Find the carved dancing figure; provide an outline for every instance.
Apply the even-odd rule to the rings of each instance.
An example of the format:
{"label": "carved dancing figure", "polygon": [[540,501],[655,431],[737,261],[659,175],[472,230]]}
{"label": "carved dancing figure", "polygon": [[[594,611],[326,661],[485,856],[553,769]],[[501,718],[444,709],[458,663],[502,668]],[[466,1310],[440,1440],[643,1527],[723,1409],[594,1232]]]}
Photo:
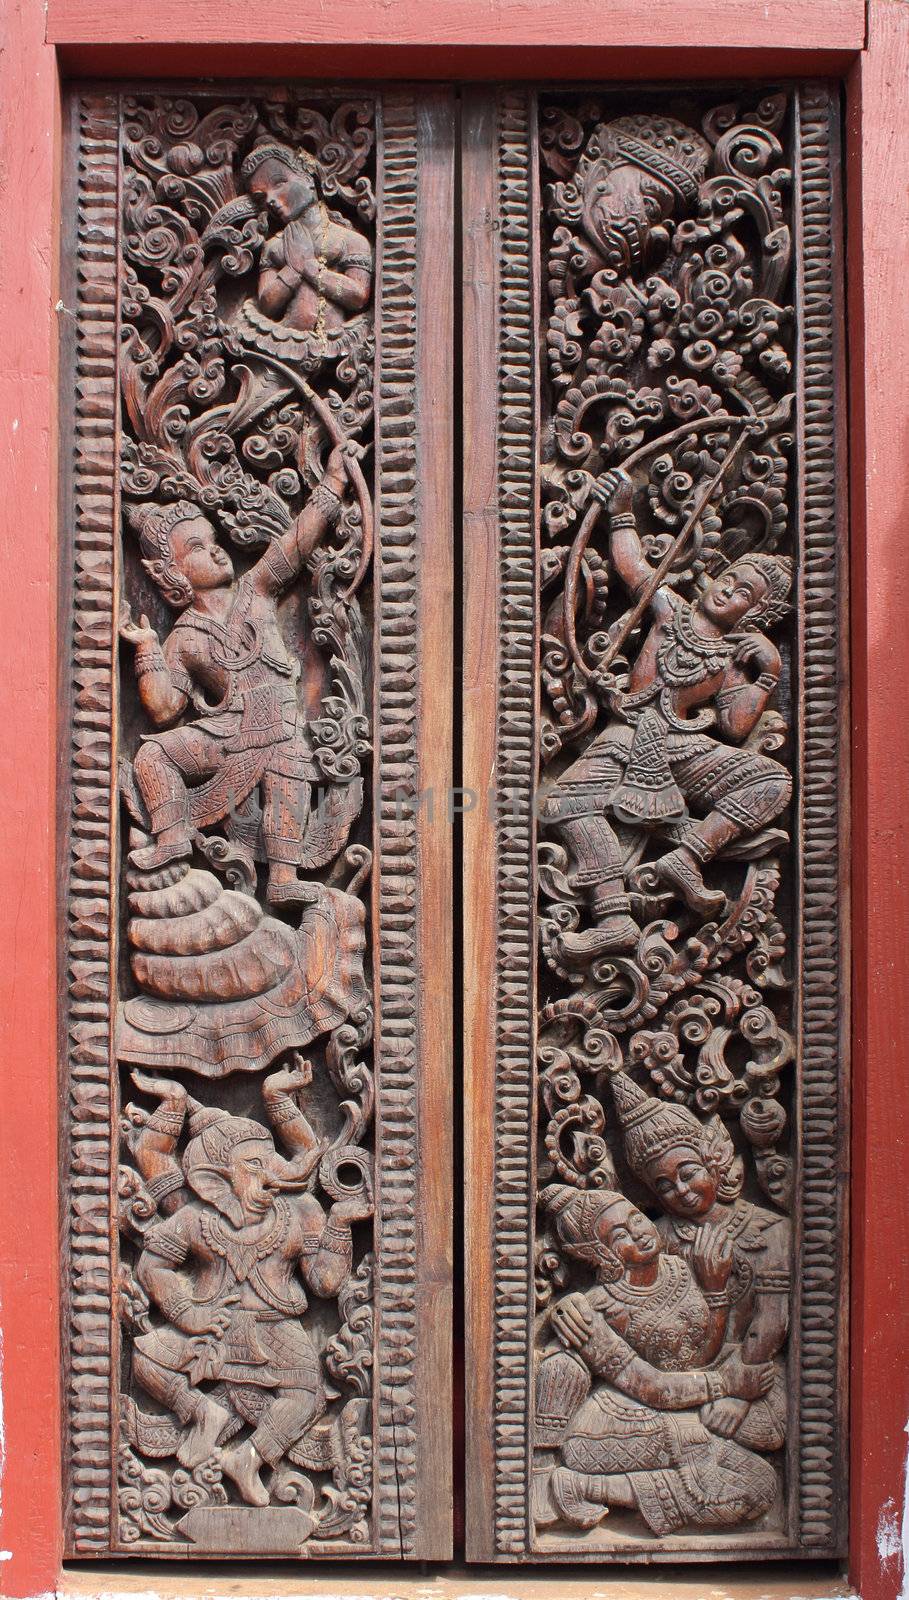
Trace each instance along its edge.
{"label": "carved dancing figure", "polygon": [[563,1521],[580,1528],[593,1528],[613,1507],[639,1511],[652,1532],[660,1537],[686,1527],[724,1527],[755,1519],[771,1508],[777,1488],[772,1465],[740,1444],[713,1434],[703,1420],[710,1405],[730,1395],[749,1402],[766,1393],[774,1378],[770,1364],[745,1362],[737,1350],[724,1351],[728,1314],[726,1290],[733,1256],[724,1232],[708,1225],[700,1230],[689,1261],[664,1253],[656,1226],[624,1197],[608,1190],[580,1191],[565,1185],[552,1185],[541,1195],[565,1250],[595,1271],[596,1287],[563,1295],[550,1312],[550,1325],[564,1348],[541,1357],[537,1388],[537,1444],[560,1449],[561,1463],[539,1469],[534,1478],[535,1518],[539,1528]]}
{"label": "carved dancing figure", "polygon": [[317,164],[305,153],[271,140],[255,146],[240,167],[252,201],[274,228],[261,250],[256,298],[242,303],[237,326],[238,335],[271,354],[315,370],[325,358],[351,351],[367,330],[362,314],[368,303],[372,286],[373,256],[370,242],[336,213],[330,215],[317,190]]}
{"label": "carved dancing figure", "polygon": [[[718,1116],[703,1126],[685,1107],[657,1100],[624,1073],[614,1073],[609,1080],[623,1132],[625,1156],[631,1171],[648,1186],[665,1212],[655,1223],[665,1250],[693,1264],[702,1228],[715,1228],[729,1243],[733,1265],[726,1287],[729,1314],[727,1342],[748,1364],[763,1364],[778,1357],[788,1334],[791,1272],[791,1231],[788,1219],[742,1198],[743,1167],[724,1124]],[[778,1450],[785,1441],[787,1402],[784,1362],[776,1361],[773,1387],[756,1401],[730,1396],[711,1402],[703,1416],[711,1430],[761,1451]]]}
{"label": "carved dancing figure", "polygon": [[[167,1323],[135,1338],[133,1372],[146,1391],[186,1426],[176,1452],[182,1465],[193,1468],[216,1451],[220,1469],[232,1478],[246,1503],[265,1506],[271,1497],[259,1474],[265,1466],[276,1467],[326,1409],[327,1398],[317,1351],[302,1321],[308,1302],[299,1279],[318,1297],[336,1297],[351,1273],[352,1255],[351,1224],[373,1213],[368,1189],[334,1203],[328,1215],[306,1186],[325,1149],[293,1097],[309,1080],[307,1070],[274,1072],[265,1082],[263,1094],[269,1121],[291,1153],[289,1160],[278,1155],[272,1136],[261,1123],[201,1105],[169,1082],[135,1075],[140,1087],[161,1097],[162,1104],[136,1136],[136,1161],[177,1208],[146,1231],[135,1276]],[[218,1440],[237,1416],[254,1428],[241,1442],[217,1450]],[[180,1162],[173,1154],[187,1109],[189,1140]],[[216,1381],[234,1413],[201,1385]]]}
{"label": "carved dancing figure", "polygon": [[[273,906],[305,902],[308,888],[297,875],[306,862],[305,838],[315,771],[298,698],[299,660],[287,650],[278,623],[277,600],[300,575],[327,528],[338,519],[346,477],[342,446],[330,454],[325,474],[290,530],[276,539],[250,570],[236,581],[232,563],[207,517],[191,501],[133,507],[129,514],[138,532],[145,566],[168,602],[181,612],[163,645],[146,617],[125,620],[120,634],[135,647],[135,667],[142,706],[160,731],[145,736],[134,763],[135,778],[149,814],[154,843],[131,852],[132,865],[148,872],[191,854],[192,830],[209,826],[228,816],[250,824],[250,802],[256,791],[261,794],[263,839],[268,863],[267,899]],[[194,721],[171,728],[192,704],[198,713]]]}
{"label": "carved dancing figure", "polygon": [[[689,602],[666,583],[657,588],[649,602],[649,624],[629,675],[627,690],[611,697],[616,716],[545,793],[540,814],[568,851],[572,884],[586,893],[594,926],[561,936],[567,958],[585,962],[606,951],[636,948],[641,932],[632,916],[623,849],[610,818],[669,840],[674,847],[652,864],[656,879],[702,918],[720,914],[726,895],[704,883],[702,868],[738,839],[751,840],[778,816],[791,798],[791,777],[780,763],[758,752],[736,748],[753,732],[777,686],[781,668],[779,652],[762,630],[786,614],[792,573],[787,557],[759,553],[741,556]],[[634,522],[631,479],[621,470],[604,473],[598,489],[609,510],[609,546],[612,565],[635,600],[653,576]]]}

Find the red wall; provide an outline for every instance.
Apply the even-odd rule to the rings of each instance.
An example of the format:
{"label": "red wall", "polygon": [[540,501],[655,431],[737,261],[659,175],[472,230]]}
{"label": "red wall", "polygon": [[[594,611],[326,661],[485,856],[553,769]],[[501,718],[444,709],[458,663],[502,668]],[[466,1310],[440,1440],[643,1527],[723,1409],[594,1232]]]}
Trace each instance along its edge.
{"label": "red wall", "polygon": [[909,714],[909,492],[905,479],[909,425],[909,305],[907,301],[909,6],[896,0],[871,0],[866,45],[863,0],[650,0],[571,0],[394,0],[340,0],[319,9],[291,0],[142,0],[49,0],[8,0],[0,21],[0,641],[0,873],[4,910],[0,925],[0,1317],[6,1457],[1,1473],[0,1590],[19,1597],[52,1589],[60,1569],[59,1464],[54,793],[55,729],[55,414],[56,278],[56,163],[59,138],[58,69],[91,72],[362,73],[366,75],[613,77],[836,71],[846,77],[850,102],[847,155],[853,551],[855,1176],[853,1216],[852,1575],[865,1600],[900,1600],[900,1557],[880,1555],[877,1534],[889,1511],[898,1532],[903,1506],[909,1410],[909,1036],[905,1015],[909,996]]}

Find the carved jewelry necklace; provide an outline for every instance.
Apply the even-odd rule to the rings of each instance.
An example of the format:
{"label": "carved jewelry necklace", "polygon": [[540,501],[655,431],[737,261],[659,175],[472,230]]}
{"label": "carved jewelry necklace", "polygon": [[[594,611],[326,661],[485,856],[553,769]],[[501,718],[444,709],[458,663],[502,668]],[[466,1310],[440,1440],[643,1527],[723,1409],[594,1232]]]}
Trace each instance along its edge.
{"label": "carved jewelry necklace", "polygon": [[696,631],[693,621],[693,606],[683,602],[674,607],[670,635],[659,648],[657,659],[660,673],[665,685],[674,688],[691,687],[723,672],[731,659],[737,641],[731,636],[706,638]]}

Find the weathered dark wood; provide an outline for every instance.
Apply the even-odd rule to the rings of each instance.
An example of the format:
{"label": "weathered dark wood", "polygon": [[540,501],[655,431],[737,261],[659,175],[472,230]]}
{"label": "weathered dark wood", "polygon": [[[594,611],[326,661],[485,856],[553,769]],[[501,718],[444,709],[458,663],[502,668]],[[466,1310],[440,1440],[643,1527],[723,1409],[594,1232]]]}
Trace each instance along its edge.
{"label": "weathered dark wood", "polygon": [[420,791],[450,782],[451,231],[452,121],[450,97],[285,90],[267,97],[242,87],[75,96],[70,162],[77,175],[71,501],[74,577],[69,617],[72,695],[66,880],[69,1304],[68,1344],[69,1548],[73,1554],[393,1556],[442,1559],[450,1552],[450,1206],[450,1036],[438,992],[450,982],[450,929],[437,923],[451,868],[446,833],[420,830]]}
{"label": "weathered dark wood", "polygon": [[470,101],[465,166],[466,613],[465,782],[493,800],[467,817],[466,931],[468,1035],[472,1428],[469,1548],[474,1559],[633,1560],[839,1554],[844,1542],[846,1043],[844,891],[845,533],[836,463],[842,459],[836,100],[823,85],[787,95],[750,91],[735,101],[694,89],[565,94],[505,89]]}

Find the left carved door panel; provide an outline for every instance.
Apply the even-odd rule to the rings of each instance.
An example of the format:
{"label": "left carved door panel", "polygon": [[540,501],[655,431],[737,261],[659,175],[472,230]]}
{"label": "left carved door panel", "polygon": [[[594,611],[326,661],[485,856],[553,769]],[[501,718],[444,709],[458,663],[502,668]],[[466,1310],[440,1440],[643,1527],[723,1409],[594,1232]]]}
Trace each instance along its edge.
{"label": "left carved door panel", "polygon": [[238,87],[80,94],[70,104],[64,263],[62,887],[66,969],[62,1032],[67,1117],[63,1184],[67,1271],[68,1551],[78,1557],[114,1554],[446,1557],[450,1540],[450,1209],[447,830],[418,830],[416,796],[448,781],[452,133],[446,94]]}

